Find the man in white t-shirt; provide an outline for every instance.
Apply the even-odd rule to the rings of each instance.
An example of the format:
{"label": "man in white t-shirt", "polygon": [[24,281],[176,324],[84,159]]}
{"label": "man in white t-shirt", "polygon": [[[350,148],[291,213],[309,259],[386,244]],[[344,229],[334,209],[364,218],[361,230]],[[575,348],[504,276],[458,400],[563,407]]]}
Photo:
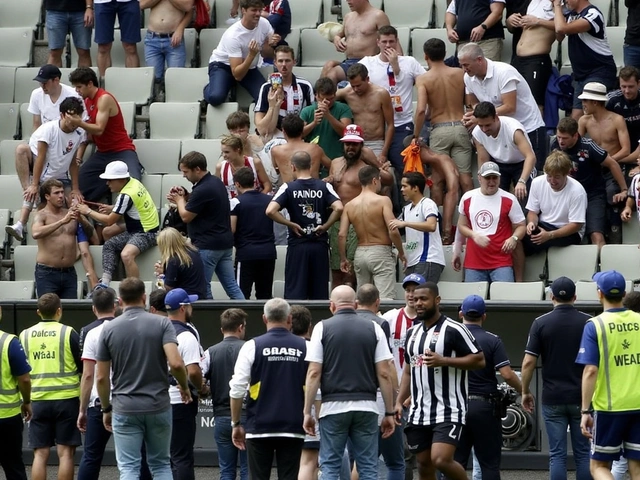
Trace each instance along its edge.
{"label": "man in white t-shirt", "polygon": [[526,235],[523,239],[524,254],[529,255],[544,251],[553,246],[564,246],[576,244],[580,244],[585,231],[585,227],[587,207],[587,195],[583,186],[568,174],[572,171],[572,162],[567,154],[555,149],[548,157],[544,166],[545,177],[541,176],[533,180],[526,208],[528,210],[527,219]]}
{"label": "man in white t-shirt", "polygon": [[472,130],[472,135],[477,151],[479,165],[489,161],[495,161],[500,167],[500,188],[506,191],[510,191],[513,184],[515,196],[522,201],[526,198],[528,186],[532,175],[535,177],[536,172],[535,168],[536,158],[523,125],[516,119],[506,116],[498,116],[494,105],[489,102],[480,102],[473,111],[478,125]]}
{"label": "man in white t-shirt", "polygon": [[625,207],[621,213],[622,221],[627,222],[631,220],[633,210],[635,207],[637,214],[638,220],[640,223],[640,174],[634,176],[631,182],[630,186],[628,190],[628,194]]}
{"label": "man in white t-shirt", "polygon": [[401,192],[405,201],[410,202],[403,207],[401,218],[392,220],[389,225],[390,229],[399,229],[404,228],[406,237],[405,246],[407,261],[407,266],[405,270],[407,274],[416,273],[421,275],[428,281],[437,283],[445,266],[444,254],[439,224],[441,217],[437,206],[433,200],[424,197],[423,193],[426,185],[426,180],[423,174],[416,172],[407,172],[402,176],[401,185]]}
{"label": "man in white t-shirt", "polygon": [[274,49],[280,40],[280,36],[276,34],[267,19],[261,16],[264,5],[261,0],[240,0],[241,20],[235,23],[226,30],[217,46],[213,51],[209,61],[209,82],[204,88],[203,95],[207,103],[213,106],[217,106],[225,102],[233,85],[237,83],[245,88],[257,103],[260,88],[265,81],[258,69],[260,57],[273,58]]}
{"label": "man in white t-shirt", "polygon": [[198,403],[197,399],[203,390],[203,377],[200,363],[204,358],[204,351],[201,346],[198,332],[191,322],[192,316],[192,303],[198,300],[198,295],[188,295],[184,289],[174,288],[165,295],[165,305],[169,319],[175,327],[179,353],[186,367],[192,397],[195,401],[187,404],[183,403],[177,382],[172,376],[169,391],[172,410],[172,419],[173,423],[171,443],[171,466],[174,478],[184,479],[195,478],[193,449],[196,432],[196,418],[198,411]]}
{"label": "man in white t-shirt", "polygon": [[404,166],[401,153],[404,149],[403,139],[413,134],[413,88],[416,78],[426,71],[414,57],[401,55],[401,49],[396,28],[390,25],[386,25],[379,28],[377,35],[377,45],[380,50],[379,55],[363,57],[359,62],[367,67],[370,82],[387,90],[390,94],[394,111],[394,123],[395,131],[388,158],[397,173],[398,181]]}
{"label": "man in white t-shirt", "polygon": [[24,201],[19,220],[13,225],[5,227],[6,231],[17,240],[22,241],[24,227],[27,223],[32,209],[38,202],[40,184],[46,180],[52,178],[62,181],[66,188],[71,187],[70,195],[67,195],[67,203],[73,198],[79,201],[83,198],[79,188],[78,179],[79,164],[77,160],[82,158],[86,148],[87,138],[85,131],[80,128],[75,128],[69,121],[70,116],[80,115],[83,109],[83,101],[75,96],[66,98],[59,106],[58,120],[45,123],[38,128],[32,135],[28,145],[20,145],[16,152],[16,168],[24,193]]}

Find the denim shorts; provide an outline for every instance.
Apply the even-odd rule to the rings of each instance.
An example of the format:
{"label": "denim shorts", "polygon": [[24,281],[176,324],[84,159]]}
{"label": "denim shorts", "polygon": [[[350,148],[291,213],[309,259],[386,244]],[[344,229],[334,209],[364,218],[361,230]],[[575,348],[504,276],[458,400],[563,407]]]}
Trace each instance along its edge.
{"label": "denim shorts", "polygon": [[64,49],[66,42],[66,37],[69,32],[72,36],[74,47],[89,51],[91,44],[91,35],[92,29],[84,26],[84,11],[80,12],[69,12],[50,10],[46,10],[46,14],[45,23],[48,37],[49,49],[54,50]]}
{"label": "denim shorts", "polygon": [[131,44],[135,44],[141,42],[141,13],[138,1],[134,0],[119,2],[115,0],[105,3],[98,3],[94,4],[95,18],[95,32],[94,41],[98,44],[108,44],[113,42],[114,38],[114,30],[116,13],[119,21],[122,42]]}

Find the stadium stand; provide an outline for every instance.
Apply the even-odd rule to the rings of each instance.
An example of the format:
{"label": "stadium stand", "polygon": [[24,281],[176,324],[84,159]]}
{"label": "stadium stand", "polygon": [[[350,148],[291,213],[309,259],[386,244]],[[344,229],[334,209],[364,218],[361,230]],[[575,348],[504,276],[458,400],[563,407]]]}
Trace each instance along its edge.
{"label": "stadium stand", "polygon": [[112,66],[105,71],[104,88],[116,98],[120,102],[133,102],[138,106],[150,104],[153,98],[154,75],[154,71],[153,67],[128,68]]}
{"label": "stadium stand", "polygon": [[134,143],[140,162],[144,165],[146,174],[167,174],[176,172],[181,148],[180,140],[172,139],[135,139]]}
{"label": "stadium stand", "polygon": [[520,283],[504,282],[492,282],[490,286],[489,297],[491,300],[512,301],[538,301],[542,299],[544,294],[544,282],[540,281],[535,282],[524,282]]}

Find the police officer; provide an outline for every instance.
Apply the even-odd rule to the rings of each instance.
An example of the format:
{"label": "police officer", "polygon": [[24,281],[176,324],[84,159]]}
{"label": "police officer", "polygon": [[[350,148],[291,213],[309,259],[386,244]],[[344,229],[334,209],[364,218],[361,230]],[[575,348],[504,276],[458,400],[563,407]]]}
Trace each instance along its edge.
{"label": "police officer", "polygon": [[7,480],[26,480],[27,478],[22,457],[22,443],[23,419],[28,422],[32,417],[31,402],[31,385],[30,374],[31,368],[27,361],[25,353],[19,340],[16,336],[0,330],[0,433],[0,463],[5,473]]}
{"label": "police officer", "polygon": [[79,336],[73,328],[60,323],[62,312],[59,296],[49,292],[39,298],[37,304],[37,313],[41,318],[41,322],[20,332],[20,338],[28,360],[32,367],[33,416],[29,428],[29,446],[34,449],[34,458],[32,468],[32,478],[46,479],[46,467],[51,446],[56,445],[59,458],[59,466],[57,478],[61,480],[72,480],[74,473],[74,455],[77,446],[81,444],[81,436],[76,424],[79,412],[80,373],[82,366],[80,355]]}
{"label": "police officer", "polygon": [[483,323],[486,318],[485,303],[481,296],[471,295],[465,298],[462,304],[460,315],[464,324],[476,339],[485,355],[486,364],[484,368],[469,372],[468,391],[468,408],[466,421],[454,459],[466,467],[472,446],[482,469],[482,480],[499,480],[502,442],[501,418],[498,407],[496,370],[504,380],[519,392],[521,391],[521,382],[510,366],[504,345],[498,336],[483,329]]}

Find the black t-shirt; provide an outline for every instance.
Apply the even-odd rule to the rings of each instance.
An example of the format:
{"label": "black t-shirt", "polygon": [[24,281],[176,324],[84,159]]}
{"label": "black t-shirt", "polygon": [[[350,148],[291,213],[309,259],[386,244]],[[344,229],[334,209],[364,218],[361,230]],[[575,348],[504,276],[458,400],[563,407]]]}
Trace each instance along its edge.
{"label": "black t-shirt", "polygon": [[244,193],[232,200],[231,215],[237,217],[235,234],[236,260],[239,262],[255,260],[269,260],[277,258],[273,225],[273,221],[265,213],[272,197],[257,191],[252,190]]}
{"label": "black t-shirt", "polygon": [[[85,0],[45,0],[45,10],[59,11],[68,12],[85,12],[86,4]],[[7,0],[10,1],[17,1],[15,0]]]}
{"label": "black t-shirt", "polygon": [[542,376],[543,382],[542,403],[547,405],[568,404],[579,404],[581,400],[581,386],[583,365],[575,363],[579,348],[585,324],[591,317],[585,313],[579,311],[571,305],[562,304],[557,306],[550,312],[535,319],[530,330],[525,352],[536,357],[542,356]]}
{"label": "black t-shirt", "polygon": [[283,184],[273,198],[282,208],[287,208],[291,221],[299,225],[304,232],[300,237],[289,229],[288,245],[293,245],[310,242],[328,242],[328,233],[324,232],[317,236],[314,229],[326,222],[330,214],[329,210],[332,204],[340,199],[330,184],[317,179],[310,178],[297,180]]}
{"label": "black t-shirt", "polygon": [[634,101],[629,101],[625,99],[621,91],[617,91],[612,93],[606,105],[607,110],[611,111],[623,116],[629,133],[631,146],[631,151],[633,151],[637,148],[640,137],[640,92]]}
{"label": "black t-shirt", "polygon": [[200,250],[225,250],[233,247],[233,235],[231,231],[229,201],[226,188],[220,179],[207,172],[198,183],[194,185],[186,205],[186,210],[198,215],[188,224],[188,234],[193,244]]}
{"label": "black t-shirt", "polygon": [[188,249],[188,253],[191,259],[191,265],[182,265],[178,257],[174,257],[170,258],[165,266],[165,277],[164,282],[166,286],[173,288],[182,288],[190,295],[198,295],[200,299],[206,299],[206,281],[204,273],[204,265],[200,254],[196,251]]}
{"label": "black t-shirt", "polygon": [[475,338],[484,353],[486,365],[482,369],[470,371],[468,384],[469,386],[469,394],[476,395],[488,395],[495,394],[497,390],[497,380],[495,372],[501,368],[510,364],[504,345],[498,336],[485,330],[480,325],[466,324],[465,325]]}
{"label": "black t-shirt", "polygon": [[640,3],[636,0],[625,0],[625,5],[628,9],[627,26],[624,41],[624,43],[629,45],[640,46]]}
{"label": "black t-shirt", "polygon": [[[590,139],[587,139],[579,135],[576,144],[571,148],[564,151],[569,155],[573,165],[570,175],[575,179],[580,182],[589,196],[596,194],[602,194],[605,190],[605,181],[603,175],[603,169],[601,165],[607,158],[608,153]],[[551,146],[551,150],[560,150],[557,140],[554,140]]]}
{"label": "black t-shirt", "polygon": [[[455,29],[461,41],[469,41],[472,29],[482,24],[491,13],[490,6],[492,2],[489,0],[455,0],[455,7],[457,19]],[[483,39],[501,38],[504,39],[504,33],[502,21],[500,19],[496,24],[489,28],[484,32]]]}

